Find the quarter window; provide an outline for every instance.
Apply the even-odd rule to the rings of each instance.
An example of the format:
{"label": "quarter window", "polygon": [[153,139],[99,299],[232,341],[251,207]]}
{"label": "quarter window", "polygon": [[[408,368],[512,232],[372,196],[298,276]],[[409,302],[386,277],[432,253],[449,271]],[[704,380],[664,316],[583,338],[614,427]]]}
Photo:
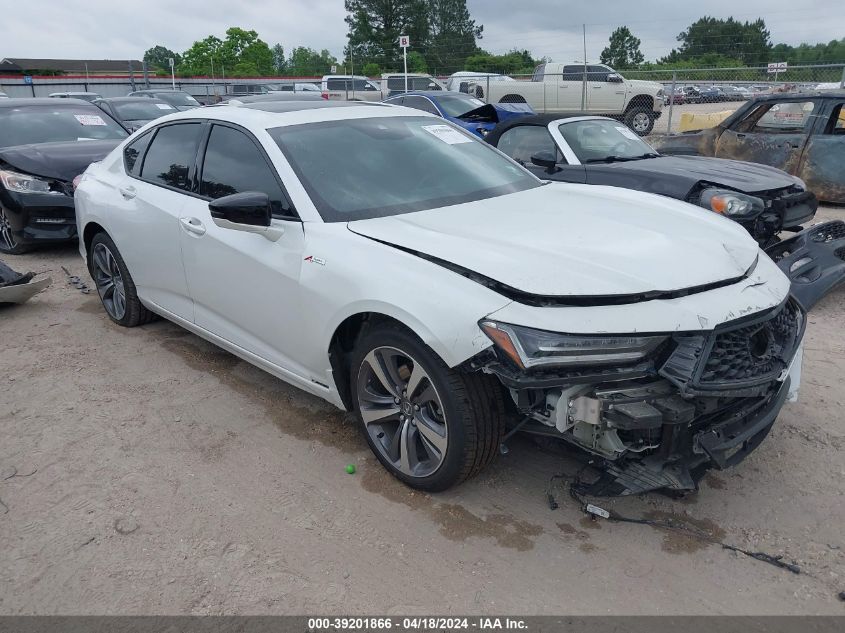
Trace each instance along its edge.
{"label": "quarter window", "polygon": [[185,123],[164,126],[159,128],[145,156],[141,173],[142,178],[153,183],[188,191],[192,188],[189,179],[190,168],[195,161],[201,127],[200,123]]}
{"label": "quarter window", "polygon": [[503,133],[497,144],[498,149],[517,161],[524,165],[531,165],[531,157],[542,152],[546,152],[556,156],[560,160],[559,152],[550,134],[546,128],[541,126],[531,126],[527,125],[512,128]]}
{"label": "quarter window", "polygon": [[123,151],[125,168],[128,174],[137,177],[139,176],[142,162],[141,159],[153,136],[152,132],[148,132],[126,146]]}
{"label": "quarter window", "polygon": [[250,191],[266,193],[270,197],[272,213],[277,216],[291,215],[289,206],[286,201],[276,177],[256,145],[243,133],[230,127],[215,125],[212,129],[205,154],[202,173],[200,191],[201,195],[214,199],[229,195]]}
{"label": "quarter window", "polygon": [[404,106],[409,107],[438,115],[439,113],[430,100],[423,97],[417,96],[404,96]]}

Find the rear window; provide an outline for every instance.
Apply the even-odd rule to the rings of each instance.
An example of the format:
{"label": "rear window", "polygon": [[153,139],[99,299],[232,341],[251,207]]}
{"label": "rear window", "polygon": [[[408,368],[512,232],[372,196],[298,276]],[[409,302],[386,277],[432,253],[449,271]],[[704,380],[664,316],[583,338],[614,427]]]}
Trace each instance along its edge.
{"label": "rear window", "polygon": [[129,102],[113,102],[110,104],[116,112],[119,118],[125,121],[152,120],[164,115],[176,112],[175,107],[168,103],[145,100],[147,101]]}
{"label": "rear window", "polygon": [[192,189],[188,178],[191,168],[195,162],[201,127],[200,123],[181,123],[183,124],[166,125],[159,128],[144,158],[141,175],[143,179],[166,186],[186,190]]}
{"label": "rear window", "polygon": [[0,108],[0,147],[5,147],[28,144],[85,140],[124,139],[128,136],[127,132],[105,112],[95,106],[66,105],[62,100],[56,99],[56,105],[43,105],[23,106],[12,108]]}

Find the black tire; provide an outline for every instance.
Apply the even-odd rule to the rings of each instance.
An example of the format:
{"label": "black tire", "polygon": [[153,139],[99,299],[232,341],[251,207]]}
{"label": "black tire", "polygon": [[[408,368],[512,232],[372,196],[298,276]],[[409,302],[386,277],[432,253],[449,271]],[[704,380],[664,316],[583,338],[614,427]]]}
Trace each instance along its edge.
{"label": "black tire", "polygon": [[12,228],[6,210],[0,207],[0,253],[10,255],[16,255],[23,254],[34,248],[28,244],[21,244],[12,234]]}
{"label": "black tire", "polygon": [[[156,318],[155,314],[143,306],[138,297],[136,288],[129,271],[119,251],[110,236],[103,231],[94,236],[88,250],[88,262],[89,272],[97,287],[98,293],[108,316],[115,323],[124,327],[134,327],[151,322]],[[107,301],[104,297],[98,282],[99,275],[94,260],[94,253],[98,246],[105,248],[113,258],[122,280],[125,297],[125,308],[121,314],[116,314],[106,305]]]}
{"label": "black tire", "polygon": [[[405,327],[395,323],[376,324],[362,334],[351,356],[350,377],[353,406],[364,436],[373,452],[382,464],[393,476],[413,488],[434,492],[445,490],[460,483],[477,474],[497,456],[504,432],[505,420],[501,386],[494,378],[478,373],[462,373],[449,368],[436,353]],[[408,354],[425,372],[441,401],[447,429],[448,443],[440,465],[433,473],[419,477],[406,475],[393,464],[376,444],[363,421],[359,393],[359,374],[366,370],[365,360],[370,352],[382,348],[394,348]]]}
{"label": "black tire", "polygon": [[[625,114],[624,119],[625,124],[640,136],[646,136],[652,132],[655,122],[655,117],[653,112],[648,108],[639,106],[630,108]],[[640,123],[647,119],[647,124]]]}

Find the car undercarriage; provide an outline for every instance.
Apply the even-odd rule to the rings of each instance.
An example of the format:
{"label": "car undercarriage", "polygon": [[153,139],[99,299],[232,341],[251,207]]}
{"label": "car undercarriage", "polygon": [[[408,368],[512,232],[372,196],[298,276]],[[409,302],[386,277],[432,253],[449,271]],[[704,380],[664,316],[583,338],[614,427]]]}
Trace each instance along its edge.
{"label": "car undercarriage", "polygon": [[473,359],[474,368],[496,375],[510,393],[517,413],[513,427],[524,431],[560,438],[587,452],[602,474],[583,488],[585,493],[595,495],[630,495],[658,489],[681,491],[695,490],[703,474],[711,468],[724,469],[741,462],[768,434],[781,408],[800,379],[800,345],[805,325],[805,311],[792,297],[775,308],[724,324],[709,332],[677,333],[665,337],[644,359],[633,363],[599,367],[582,367],[562,372],[555,368],[522,370],[497,349]]}

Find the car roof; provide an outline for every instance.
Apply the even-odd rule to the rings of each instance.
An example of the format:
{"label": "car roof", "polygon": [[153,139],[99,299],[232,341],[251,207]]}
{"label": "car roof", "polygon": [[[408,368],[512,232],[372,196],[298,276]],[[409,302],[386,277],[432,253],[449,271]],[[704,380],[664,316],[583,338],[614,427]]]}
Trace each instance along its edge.
{"label": "car roof", "polygon": [[165,103],[163,101],[149,98],[147,97],[140,97],[127,96],[123,97],[108,97],[97,99],[94,103],[100,102],[115,103],[150,103],[154,104],[157,102]]}
{"label": "car roof", "polygon": [[169,89],[164,88],[160,89],[144,89],[140,90],[132,91],[129,96],[137,94],[146,94],[169,93],[187,93],[183,90],[177,89]]}
{"label": "car roof", "polygon": [[162,122],[173,122],[181,120],[214,119],[238,124],[247,128],[264,129],[314,122],[398,116],[423,116],[438,118],[434,115],[410,108],[379,103],[335,101],[319,100],[321,101],[300,101],[262,102],[233,106],[228,104],[194,109],[169,115],[158,120]]}
{"label": "car roof", "polygon": [[423,96],[430,97],[453,96],[460,96],[468,98],[475,98],[474,96],[466,93],[455,91],[433,90],[410,90],[406,93],[402,92],[392,96],[391,99],[404,96]]}
{"label": "car roof", "polygon": [[86,100],[73,98],[59,99],[47,97],[41,97],[39,98],[13,98],[5,99],[0,103],[0,107],[7,108],[12,108],[24,106],[44,106],[57,107],[80,106],[92,106],[92,103]]}

